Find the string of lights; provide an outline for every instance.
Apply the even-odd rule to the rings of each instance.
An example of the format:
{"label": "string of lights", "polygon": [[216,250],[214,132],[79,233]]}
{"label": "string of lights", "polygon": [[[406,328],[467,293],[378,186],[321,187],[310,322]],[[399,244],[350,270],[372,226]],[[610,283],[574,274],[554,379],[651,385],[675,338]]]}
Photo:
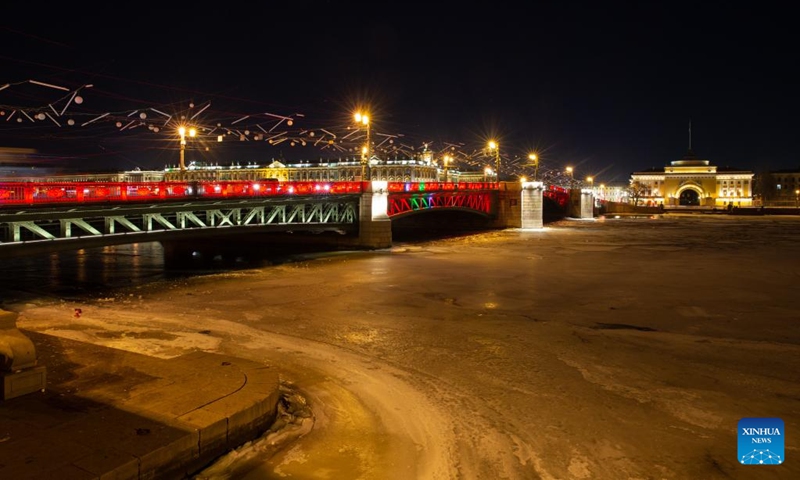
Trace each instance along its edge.
{"label": "string of lights", "polygon": [[[39,80],[29,80],[0,85],[0,139],[6,132],[18,140],[30,143],[69,140],[84,143],[109,139],[115,136],[134,141],[110,153],[124,155],[127,149],[141,150],[150,149],[173,151],[178,147],[178,132],[181,127],[192,128],[194,135],[188,140],[181,135],[179,147],[184,148],[191,142],[192,152],[206,152],[209,157],[219,160],[222,156],[210,153],[222,146],[226,148],[261,145],[301,150],[296,155],[302,159],[357,156],[367,137],[367,129],[344,118],[329,124],[311,122],[304,113],[286,113],[258,111],[236,112],[217,109],[211,101],[195,102],[191,100],[160,104],[144,103],[132,109],[102,109],[108,98],[120,99],[124,96],[97,89],[92,83],[69,87]],[[498,155],[506,177],[522,177],[533,168],[522,156],[511,155],[509,148],[491,153],[484,147],[469,150],[464,142],[422,140],[411,134],[380,131],[380,121],[372,125],[371,154],[385,158],[413,158],[426,155],[435,163],[443,163],[444,156],[448,157],[448,168],[480,171],[494,162],[494,154]],[[561,182],[556,168],[548,169],[546,162],[539,164],[539,179]]]}

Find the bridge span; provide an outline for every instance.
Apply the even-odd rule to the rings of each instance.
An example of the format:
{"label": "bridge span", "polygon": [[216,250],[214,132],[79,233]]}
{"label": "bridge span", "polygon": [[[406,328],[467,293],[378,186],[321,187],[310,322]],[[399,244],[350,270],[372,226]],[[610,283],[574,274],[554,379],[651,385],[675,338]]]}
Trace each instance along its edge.
{"label": "bridge span", "polygon": [[322,240],[340,247],[370,249],[390,247],[392,242],[392,221],[435,211],[465,212],[480,219],[485,228],[541,228],[543,224],[543,198],[549,194],[541,182],[336,182],[288,182],[267,179],[258,181],[122,182],[34,182],[0,183],[0,258],[119,244],[158,241],[173,255],[183,255],[195,243],[223,241],[266,233],[287,232],[308,234],[331,233]]}

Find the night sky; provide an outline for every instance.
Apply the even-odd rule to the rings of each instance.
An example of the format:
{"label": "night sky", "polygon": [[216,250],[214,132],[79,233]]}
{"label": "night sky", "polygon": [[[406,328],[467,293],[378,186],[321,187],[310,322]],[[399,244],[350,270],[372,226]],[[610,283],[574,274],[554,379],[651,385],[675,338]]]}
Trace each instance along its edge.
{"label": "night sky", "polygon": [[[681,4],[582,2],[520,2],[508,7],[502,1],[471,6],[466,3],[413,4],[406,2],[306,2],[175,5],[123,2],[103,8],[68,5],[53,7],[32,2],[4,7],[0,27],[0,86],[11,84],[0,92],[0,146],[35,148],[43,158],[85,168],[159,168],[177,161],[178,141],[143,128],[122,132],[104,119],[88,128],[56,126],[54,122],[7,121],[11,110],[46,106],[61,99],[66,92],[25,82],[31,79],[72,89],[89,84],[94,86],[81,92],[84,102],[70,107],[91,116],[113,111],[118,116],[149,107],[174,114],[212,102],[202,118],[209,122],[228,121],[258,112],[297,116],[294,129],[332,129],[346,125],[357,107],[369,107],[374,132],[398,135],[398,142],[421,151],[426,142],[433,151],[456,147],[475,158],[490,138],[498,139],[503,160],[510,166],[535,150],[543,170],[574,166],[576,178],[592,175],[604,183],[627,183],[630,173],[666,165],[688,153],[690,121],[693,153],[713,164],[756,171],[800,168],[798,137],[800,104],[797,42],[787,7],[772,8],[762,2],[745,8],[718,1],[701,7]],[[312,159],[348,156],[338,150],[250,142],[226,143],[207,155],[217,160]]]}

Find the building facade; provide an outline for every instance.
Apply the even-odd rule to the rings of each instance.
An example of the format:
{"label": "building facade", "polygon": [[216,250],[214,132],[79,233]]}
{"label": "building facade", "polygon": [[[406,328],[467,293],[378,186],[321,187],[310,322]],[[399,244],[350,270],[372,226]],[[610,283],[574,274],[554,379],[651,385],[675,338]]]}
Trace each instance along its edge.
{"label": "building facade", "polygon": [[800,169],[783,169],[757,175],[757,182],[758,187],[756,193],[757,201],[762,205],[768,206],[793,207],[800,207]]}
{"label": "building facade", "polygon": [[[413,159],[399,159],[384,161],[373,160],[368,166],[362,165],[358,159],[350,160],[346,159],[332,162],[319,163],[303,162],[287,165],[275,160],[267,165],[258,165],[254,164],[242,166],[238,165],[222,166],[195,164],[189,164],[186,171],[182,172],[176,168],[167,168],[164,173],[164,177],[167,181],[178,180],[198,180],[213,181],[236,180],[257,180],[267,178],[272,178],[284,181],[316,181],[320,182],[359,181],[366,178],[394,182],[415,182],[436,181],[441,175],[440,168],[428,161]],[[447,175],[452,177],[458,172],[453,170]]]}
{"label": "building facade", "polygon": [[697,158],[691,150],[681,159],[674,161],[664,168],[632,173],[630,181],[631,199],[641,206],[659,206],[681,208],[707,208],[744,207],[753,205],[753,172],[726,167],[721,168],[711,164],[709,160]]}

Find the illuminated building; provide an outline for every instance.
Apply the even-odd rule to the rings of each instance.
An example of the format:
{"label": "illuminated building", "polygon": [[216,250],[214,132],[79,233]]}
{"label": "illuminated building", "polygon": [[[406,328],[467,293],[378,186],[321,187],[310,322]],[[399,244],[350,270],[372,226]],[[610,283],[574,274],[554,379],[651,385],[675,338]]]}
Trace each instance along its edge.
{"label": "illuminated building", "polygon": [[[178,179],[181,173],[186,180],[256,180],[264,178],[272,178],[284,181],[359,181],[362,176],[363,165],[359,159],[341,160],[316,163],[306,162],[287,164],[276,161],[263,165],[254,164],[221,166],[190,163],[184,173],[176,168],[167,168],[163,174],[167,181]],[[439,167],[424,159],[398,159],[371,163],[370,168],[370,180],[411,182],[436,181],[439,175]]]}
{"label": "illuminated building", "polygon": [[649,171],[634,172],[631,176],[630,187],[632,199],[637,205],[682,208],[723,208],[729,206],[753,206],[753,172],[711,165],[709,160],[698,159],[690,148],[686,155],[680,160],[673,161],[662,169],[653,169]]}

